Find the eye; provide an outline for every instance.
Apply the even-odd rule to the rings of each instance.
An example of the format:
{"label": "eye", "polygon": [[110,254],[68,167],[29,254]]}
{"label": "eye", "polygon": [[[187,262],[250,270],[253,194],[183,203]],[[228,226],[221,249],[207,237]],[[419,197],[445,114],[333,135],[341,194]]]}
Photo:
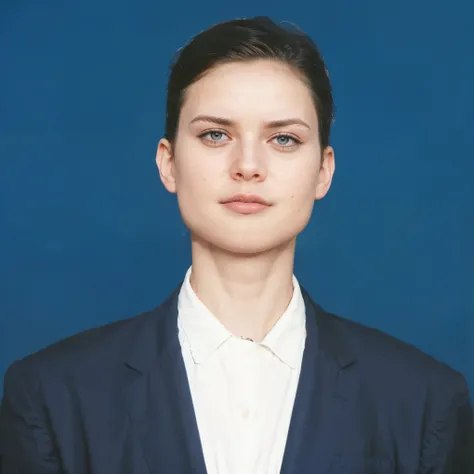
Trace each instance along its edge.
{"label": "eye", "polygon": [[278,135],[272,139],[274,141],[277,146],[283,149],[290,149],[302,143],[300,140],[293,136],[286,134],[281,134],[279,135]]}
{"label": "eye", "polygon": [[220,142],[222,142],[227,138],[228,138],[226,134],[222,131],[216,130],[210,130],[201,134],[199,137],[200,138],[207,142],[212,144],[216,144]]}

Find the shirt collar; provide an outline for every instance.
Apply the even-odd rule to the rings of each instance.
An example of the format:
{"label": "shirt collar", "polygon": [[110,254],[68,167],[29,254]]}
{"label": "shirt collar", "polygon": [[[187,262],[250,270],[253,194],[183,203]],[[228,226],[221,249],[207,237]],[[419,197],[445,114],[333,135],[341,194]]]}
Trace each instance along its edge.
{"label": "shirt collar", "polygon": [[198,298],[193,289],[190,283],[190,279],[192,267],[189,267],[180,291],[178,299],[178,323],[180,343],[182,344],[186,341],[190,349],[193,360],[197,364],[204,362],[225,342],[233,336]]}
{"label": "shirt collar", "polygon": [[[178,304],[178,323],[180,344],[186,342],[189,346],[193,360],[197,364],[204,362],[228,340],[234,337],[198,298],[190,284],[190,279],[192,267],[189,267],[179,293]],[[299,283],[293,274],[293,295],[287,308],[260,344],[268,349],[285,364],[292,368],[298,367],[301,361],[306,333],[306,322],[305,305]]]}
{"label": "shirt collar", "polygon": [[275,324],[267,334],[261,343],[274,353],[283,363],[294,369],[298,367],[301,363],[302,356],[306,337],[306,317],[305,304],[298,280],[293,274],[293,295],[287,308]]}

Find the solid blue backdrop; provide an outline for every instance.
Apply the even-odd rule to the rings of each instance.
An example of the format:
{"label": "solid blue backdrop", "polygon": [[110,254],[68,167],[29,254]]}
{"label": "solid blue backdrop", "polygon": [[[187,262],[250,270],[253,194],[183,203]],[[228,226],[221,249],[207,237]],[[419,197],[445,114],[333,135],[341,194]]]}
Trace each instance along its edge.
{"label": "solid blue backdrop", "polygon": [[179,216],[175,198],[163,190],[154,162],[157,143],[163,131],[166,82],[169,62],[175,51],[194,35],[214,23],[236,17],[263,15],[296,23],[313,37],[323,52],[333,84],[337,110],[332,142],[336,151],[336,177],[328,197],[317,203],[312,220],[298,242],[295,272],[302,283],[325,309],[383,330],[418,347],[462,372],[474,390],[474,53],[474,4],[470,0],[381,2],[376,0],[295,3],[262,1],[257,9],[251,1],[169,3],[84,0],[80,2],[2,1],[0,8],[0,215],[1,221],[0,244],[0,377],[11,362],[75,332],[133,315],[158,305],[181,280],[190,262],[189,236]]}

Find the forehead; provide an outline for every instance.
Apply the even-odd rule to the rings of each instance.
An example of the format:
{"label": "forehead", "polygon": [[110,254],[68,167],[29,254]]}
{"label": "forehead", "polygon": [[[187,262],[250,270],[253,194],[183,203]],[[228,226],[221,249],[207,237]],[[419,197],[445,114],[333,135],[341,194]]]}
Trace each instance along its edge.
{"label": "forehead", "polygon": [[214,114],[238,120],[251,119],[274,120],[291,116],[314,122],[318,120],[310,89],[304,82],[299,74],[287,65],[279,61],[263,60],[254,60],[247,62],[234,62],[220,65],[208,72],[200,79],[189,87],[185,95],[182,111],[182,116],[201,114]]}

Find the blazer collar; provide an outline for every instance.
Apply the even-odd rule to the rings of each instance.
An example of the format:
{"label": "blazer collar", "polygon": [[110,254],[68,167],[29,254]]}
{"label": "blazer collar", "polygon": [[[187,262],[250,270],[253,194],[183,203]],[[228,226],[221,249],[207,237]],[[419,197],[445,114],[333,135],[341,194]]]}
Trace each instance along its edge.
{"label": "blazer collar", "polygon": [[[325,354],[329,358],[334,360],[340,369],[352,364],[356,361],[355,354],[352,352],[350,344],[345,334],[342,329],[342,320],[338,316],[328,313],[319,305],[315,303],[307,291],[302,288],[302,292],[306,307],[307,318],[306,319],[307,331],[312,333],[318,345],[318,350]],[[314,326],[313,320],[316,324]]]}
{"label": "blazer collar", "polygon": [[[123,356],[127,370],[122,381],[125,406],[129,414],[133,430],[140,442],[151,474],[166,471],[182,474],[190,472],[205,474],[206,470],[200,438],[179,340],[177,322],[180,284],[160,307],[138,317],[129,332],[129,343],[124,349]],[[307,292],[301,288],[306,308],[306,325],[307,335],[300,377],[281,472],[287,474],[304,471],[304,466],[311,465],[317,456],[322,472],[330,466],[335,453],[324,447],[328,439],[332,440],[329,446],[338,446],[337,440],[341,435],[340,429],[348,415],[348,401],[356,392],[355,371],[342,370],[353,364],[355,360],[338,318],[327,313],[318,305],[314,303]]]}
{"label": "blazer collar", "polygon": [[178,301],[179,292],[182,284],[181,282],[160,306],[150,311],[137,316],[137,322],[133,329],[130,333],[129,342],[124,348],[122,356],[126,366],[140,373],[145,373],[161,359],[174,351],[179,345],[177,329]]}
{"label": "blazer collar", "polygon": [[[142,373],[146,372],[152,364],[169,352],[173,352],[179,345],[177,321],[178,317],[178,300],[183,280],[159,307],[138,317],[137,325],[130,338],[129,343],[124,349],[123,355],[125,363],[128,367]],[[315,303],[305,288],[300,286],[306,310],[306,330],[317,340],[318,350],[324,352],[326,356],[334,360],[338,366],[342,368],[353,363],[356,359],[344,334],[341,330],[339,318],[326,312],[321,306]]]}

